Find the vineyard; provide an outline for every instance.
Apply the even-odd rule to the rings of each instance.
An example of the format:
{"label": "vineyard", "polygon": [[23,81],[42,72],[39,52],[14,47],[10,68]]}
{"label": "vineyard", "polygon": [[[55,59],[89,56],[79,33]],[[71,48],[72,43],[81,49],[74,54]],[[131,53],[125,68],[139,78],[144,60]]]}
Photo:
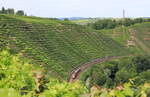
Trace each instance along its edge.
{"label": "vineyard", "polygon": [[133,51],[136,53],[140,54],[145,53],[150,53],[149,51],[150,49],[150,43],[149,45],[150,39],[150,27],[149,29],[150,23],[148,22],[140,24],[138,24],[132,25],[134,26],[124,27],[120,27],[113,29],[105,30],[101,30],[100,33],[102,33],[112,38],[116,41],[125,46],[127,46]]}
{"label": "vineyard", "polygon": [[150,0],[110,0],[109,2],[106,0],[89,0],[85,1],[81,0],[18,0],[1,0],[0,13],[0,97],[150,97],[150,17],[148,12],[150,8]]}
{"label": "vineyard", "polygon": [[11,53],[15,53],[20,52],[25,57],[29,59],[30,59],[31,63],[45,67],[46,72],[48,76],[51,76],[56,77],[60,79],[66,80],[68,77],[71,71],[88,62],[95,59],[110,56],[119,56],[128,54],[128,50],[124,46],[119,43],[118,43],[104,35],[93,30],[93,29],[74,24],[68,21],[62,21],[44,18],[32,17],[22,16],[0,15],[0,50],[9,48],[11,49],[9,49]]}

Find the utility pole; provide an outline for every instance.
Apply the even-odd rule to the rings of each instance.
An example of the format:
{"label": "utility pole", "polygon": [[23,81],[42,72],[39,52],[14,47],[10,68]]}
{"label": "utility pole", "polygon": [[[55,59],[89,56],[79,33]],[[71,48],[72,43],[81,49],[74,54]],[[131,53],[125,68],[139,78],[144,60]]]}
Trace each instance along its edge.
{"label": "utility pole", "polygon": [[125,18],[125,9],[123,9],[123,18]]}

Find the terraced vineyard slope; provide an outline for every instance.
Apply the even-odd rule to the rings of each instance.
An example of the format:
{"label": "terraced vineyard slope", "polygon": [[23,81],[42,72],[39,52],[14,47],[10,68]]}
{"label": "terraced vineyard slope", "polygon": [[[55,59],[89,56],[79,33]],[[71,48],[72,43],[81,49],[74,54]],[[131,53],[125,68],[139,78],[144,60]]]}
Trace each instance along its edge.
{"label": "terraced vineyard slope", "polygon": [[82,65],[95,59],[110,56],[120,56],[128,54],[128,50],[122,45],[102,34],[100,34],[92,29],[80,26],[67,21],[63,21],[34,17],[16,16],[4,15],[0,15],[0,49],[9,48],[12,53],[21,52],[24,57],[30,58],[31,62],[35,64],[43,66],[47,72],[48,75],[51,76],[57,77],[61,79],[66,80],[71,72],[72,71]]}
{"label": "terraced vineyard slope", "polygon": [[140,53],[142,54],[143,52],[148,53],[150,53],[150,24],[149,22],[145,22],[147,23],[136,24],[132,26],[126,27],[121,27],[113,29],[107,30],[101,30],[100,32],[112,38],[116,41],[120,43],[125,46],[129,47],[131,49],[136,53]]}

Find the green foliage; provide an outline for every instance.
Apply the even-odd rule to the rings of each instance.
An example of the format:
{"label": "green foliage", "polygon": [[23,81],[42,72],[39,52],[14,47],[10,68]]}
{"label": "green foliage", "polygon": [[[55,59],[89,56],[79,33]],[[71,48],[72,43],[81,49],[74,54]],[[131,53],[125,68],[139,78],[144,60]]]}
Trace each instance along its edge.
{"label": "green foliage", "polygon": [[[125,83],[129,81],[128,80],[132,78],[136,80],[133,81],[138,85],[150,82],[150,69],[148,68],[150,65],[149,60],[149,56],[143,55],[140,56],[134,57],[126,57],[121,59],[108,62],[102,64],[98,64],[92,67],[82,75],[82,79],[84,82],[87,78],[87,75],[89,79],[90,77],[90,85],[91,87],[94,83],[95,84],[105,87],[113,87],[119,84]],[[141,72],[138,71],[140,70]],[[139,67],[140,65],[140,69]],[[143,69],[144,68],[146,69]]]}
{"label": "green foliage", "polygon": [[[97,91],[95,88],[94,91],[89,92],[85,86],[84,85],[84,84],[78,81],[74,82],[75,83],[70,83],[51,78],[45,83],[39,85],[45,85],[46,87],[44,90],[39,93],[37,92],[38,93],[35,92],[36,88],[34,87],[39,83],[35,83],[33,75],[33,71],[32,65],[22,60],[20,60],[19,55],[12,55],[8,52],[7,51],[3,51],[1,52],[0,53],[0,67],[1,71],[0,72],[0,97],[82,97],[81,93],[82,94],[86,94],[90,93],[91,97],[128,97],[126,96],[133,97],[149,97],[149,93],[150,85],[148,84],[137,86],[134,80],[130,80],[130,83],[127,83],[123,85],[117,87],[113,89],[98,88]],[[107,65],[104,70],[106,75],[109,76],[110,76],[111,73],[109,69],[117,70],[115,66]],[[143,78],[146,77],[146,79],[149,75],[149,71],[145,72],[143,72],[139,75],[143,77]],[[117,62],[112,62],[110,63],[113,64]],[[24,91],[23,88],[26,88]]]}
{"label": "green foliage", "polygon": [[[19,91],[23,92],[25,91],[28,93],[29,91],[29,94],[22,97],[25,97],[31,97],[30,92],[34,91],[35,87],[35,83],[33,75],[32,76],[33,72],[32,65],[27,63],[21,62],[20,61],[18,56],[15,56],[11,55],[6,51],[2,51],[0,54],[0,70],[1,68],[0,75],[0,93],[2,97],[20,97]],[[48,84],[47,85],[48,90],[45,90],[39,97],[58,97],[77,97],[81,94],[85,92],[87,92],[87,90],[82,84],[78,82],[70,84],[71,83],[63,82],[54,79],[50,79]],[[23,87],[24,88],[28,89],[22,91]]]}
{"label": "green foliage", "polygon": [[139,85],[145,83],[145,82],[150,83],[150,70],[146,70],[148,71],[145,71],[141,73],[137,76],[136,77],[134,81],[137,85]]}
{"label": "green foliage", "polygon": [[0,14],[4,14],[13,15],[25,16],[25,14],[23,10],[18,10],[16,13],[15,10],[10,8],[6,9],[3,7],[2,8],[0,11]]}
{"label": "green foliage", "polygon": [[19,94],[15,89],[11,88],[7,89],[9,88],[0,88],[0,97],[21,97]]}
{"label": "green foliage", "polygon": [[87,92],[87,91],[86,87],[79,82],[72,83],[62,82],[59,81],[54,79],[51,79],[49,83],[47,84],[48,90],[46,90],[38,97],[78,97],[82,94]]}
{"label": "green foliage", "polygon": [[126,18],[124,19],[119,19],[121,20],[117,19],[119,20],[111,19],[101,19],[93,23],[86,24],[88,25],[88,26],[93,28],[97,30],[108,29],[112,29],[116,27],[123,26],[129,26],[133,25],[137,23],[149,22],[149,19],[139,18],[134,19]]}
{"label": "green foliage", "polygon": [[128,81],[129,79],[134,77],[134,74],[133,74],[127,70],[123,69],[125,70],[121,70],[117,72],[115,78],[116,76],[115,81],[118,83],[124,83]]}
{"label": "green foliage", "polygon": [[7,14],[9,14],[14,15],[15,13],[14,9],[9,9],[11,8],[7,9]]}
{"label": "green foliage", "polygon": [[67,18],[65,18],[64,21],[69,21],[69,19]]}
{"label": "green foliage", "polygon": [[113,89],[102,89],[104,88],[100,89],[97,89],[96,93],[95,91],[92,91],[91,94],[92,96],[90,97],[148,97],[150,96],[148,92],[147,92],[150,88],[150,84],[145,84],[140,86],[136,86],[135,88],[134,84],[128,83],[126,83],[121,86],[119,86]]}
{"label": "green foliage", "polygon": [[19,57],[18,56],[14,56],[10,55],[7,51],[2,51],[0,54],[0,88],[13,88],[17,90],[21,90],[19,89],[26,87],[27,90],[33,90],[35,87],[35,82],[33,77],[32,76],[32,66],[33,65],[22,62],[19,61]]}
{"label": "green foliage", "polygon": [[140,56],[133,59],[134,64],[136,64],[137,65],[136,69],[137,73],[138,71],[139,73],[147,70],[150,69],[150,56],[146,55],[142,56]]}
{"label": "green foliage", "polygon": [[23,16],[25,15],[24,11],[22,10],[18,10],[16,13],[16,15]]}
{"label": "green foliage", "polygon": [[1,13],[4,14],[6,13],[5,9],[6,8],[2,7]]}
{"label": "green foliage", "polygon": [[[36,85],[40,83],[35,83],[35,79],[33,75],[33,70],[34,72],[32,65],[24,62],[25,61],[20,61],[19,55],[16,56],[12,55],[6,51],[2,51],[1,53],[0,51],[0,97],[35,97],[39,95],[35,93],[37,89]],[[81,83],[80,82],[70,83],[64,82],[54,79],[50,78],[52,79],[49,79],[46,85],[45,91],[38,96],[41,97],[79,97],[80,94],[87,92],[87,90],[85,86]],[[46,83],[44,83],[40,85],[44,85]],[[23,95],[20,95],[21,94]]]}
{"label": "green foliage", "polygon": [[114,21],[110,19],[102,19],[100,20],[99,20],[96,22],[92,24],[93,23],[89,24],[88,23],[89,27],[91,24],[91,27],[97,30],[104,29],[111,29],[115,27],[115,25],[116,21],[114,19]]}

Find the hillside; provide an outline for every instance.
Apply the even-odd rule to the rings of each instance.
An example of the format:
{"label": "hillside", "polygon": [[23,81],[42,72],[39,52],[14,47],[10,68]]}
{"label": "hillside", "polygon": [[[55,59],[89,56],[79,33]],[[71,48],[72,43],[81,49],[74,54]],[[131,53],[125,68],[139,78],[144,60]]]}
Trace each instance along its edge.
{"label": "hillside", "polygon": [[0,49],[10,48],[11,53],[16,53],[20,52],[25,57],[30,59],[32,63],[43,66],[45,69],[48,75],[51,76],[57,77],[61,79],[67,79],[71,71],[80,66],[92,60],[109,56],[119,56],[128,54],[128,51],[124,46],[108,37],[89,28],[83,27],[79,25],[77,25],[67,21],[63,21],[33,17],[20,16],[0,15]]}
{"label": "hillside", "polygon": [[100,33],[102,33],[112,38],[116,41],[120,43],[125,46],[127,46],[131,49],[136,53],[140,53],[142,54],[143,52],[148,53],[150,53],[150,43],[149,45],[150,41],[150,22],[145,22],[147,23],[136,24],[132,26],[126,27],[121,27],[113,29],[107,30],[100,30]]}

